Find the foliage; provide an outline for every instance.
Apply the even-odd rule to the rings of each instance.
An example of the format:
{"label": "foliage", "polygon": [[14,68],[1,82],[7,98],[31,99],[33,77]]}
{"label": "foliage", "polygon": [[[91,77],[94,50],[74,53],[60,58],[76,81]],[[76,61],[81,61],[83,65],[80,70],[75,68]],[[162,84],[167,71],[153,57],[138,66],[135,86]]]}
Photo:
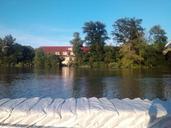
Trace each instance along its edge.
{"label": "foliage", "polygon": [[59,55],[45,54],[41,48],[37,48],[39,49],[36,49],[34,61],[34,66],[37,68],[53,68],[60,67],[62,63],[63,60],[64,59],[58,56]]}
{"label": "foliage", "polygon": [[122,43],[122,44],[119,51],[119,60],[118,62],[121,68],[122,67],[127,68],[131,67],[136,67],[137,65],[141,66],[142,65],[144,60],[143,56],[145,43],[144,42],[144,30],[142,26],[141,25],[142,20],[141,19],[129,18],[120,18],[122,19],[118,19],[113,25],[114,30],[112,31],[113,39],[115,39],[118,43]]}
{"label": "foliage", "polygon": [[[106,26],[104,23],[97,21],[93,22],[93,21],[86,22],[83,27],[84,39],[82,40],[78,32],[73,33],[73,38],[70,42],[73,46],[73,52],[75,56],[75,60],[74,64],[80,66],[87,67],[87,65],[90,67],[103,67],[114,68],[118,67],[123,68],[134,68],[168,66],[169,62],[165,58],[163,54],[164,47],[167,41],[166,31],[159,25],[155,25],[149,30],[150,40],[144,36],[144,29],[141,24],[142,24],[142,19],[130,18],[120,18],[114,22],[113,26],[112,37],[114,41],[118,44],[117,46],[109,45],[108,46],[106,42],[109,38],[107,33]],[[64,59],[60,56],[49,54],[44,53],[42,49],[40,48],[34,50],[31,46],[23,46],[20,44],[16,43],[16,39],[11,36],[12,35],[8,35],[3,38],[0,38],[0,66],[7,66],[26,65],[33,66],[40,68],[52,68],[61,66]],[[87,52],[83,51],[83,41],[89,49]]]}
{"label": "foliage", "polygon": [[166,33],[164,29],[162,29],[160,25],[156,25],[152,27],[149,32],[150,34],[150,40],[151,38],[152,42],[157,43],[164,43],[164,45],[167,41],[167,38]]}
{"label": "foliage", "polygon": [[[74,52],[76,56],[76,60],[78,60],[80,56],[83,63],[79,63],[79,65],[83,65],[87,64],[91,67],[98,67],[102,65],[106,65],[108,67],[134,68],[141,67],[155,67],[165,65],[167,65],[167,62],[162,52],[163,52],[166,41],[167,43],[167,38],[165,30],[163,29],[158,25],[153,26],[150,30],[149,33],[151,39],[150,42],[144,37],[144,29],[141,25],[142,23],[142,19],[130,18],[120,18],[114,22],[113,27],[112,36],[114,40],[115,41],[120,45],[116,47],[113,46],[105,45],[108,38],[105,24],[102,23],[98,21],[94,22],[92,21],[84,23],[83,32],[85,36],[84,40],[87,45],[89,48],[89,52],[87,53],[82,54],[81,50],[81,40],[77,33],[74,39],[70,42],[73,44],[73,48],[78,50],[76,51],[78,52]],[[75,42],[80,42],[78,43]]]}
{"label": "foliage", "polygon": [[45,63],[45,67],[48,68],[55,68],[61,66],[61,62],[62,62],[61,58],[59,56],[55,55],[48,54],[47,56],[46,54]]}
{"label": "foliage", "polygon": [[90,49],[91,57],[89,59],[90,64],[93,61],[103,61],[104,55],[104,48],[105,42],[109,37],[107,36],[107,32],[105,28],[106,27],[105,24],[102,23],[98,21],[95,22],[91,21],[89,22],[87,22],[84,24],[83,31],[86,35],[85,36],[85,42]]}
{"label": "foliage", "polygon": [[38,49],[36,49],[35,52],[34,65],[36,68],[43,68],[45,65],[45,60],[46,58],[44,53],[42,49],[40,48]]}
{"label": "foliage", "polygon": [[75,63],[80,65],[80,63],[81,65],[83,61],[82,56],[83,58],[83,53],[82,49],[83,41],[82,41],[78,32],[75,32],[73,35],[73,40],[70,41],[71,45],[72,43],[73,48],[73,52],[75,56]]}
{"label": "foliage", "polygon": [[31,66],[32,64],[32,63],[34,56],[34,49],[32,47],[28,46],[23,46],[15,42],[16,39],[11,36],[13,35],[8,35],[6,36],[2,39],[0,39],[0,65],[3,66],[14,66],[20,63],[22,63],[23,67],[24,65]]}
{"label": "foliage", "polygon": [[143,33],[144,30],[142,26],[141,27],[142,19],[128,18],[120,18],[122,19],[118,19],[113,25],[113,27],[114,31],[112,31],[113,39],[117,41],[119,43],[128,43],[134,40],[140,39],[142,36],[143,38],[144,32]]}
{"label": "foliage", "polygon": [[111,63],[116,62],[118,57],[118,53],[119,49],[117,47],[109,46],[105,46],[104,49],[104,54],[105,52],[104,57],[104,61],[107,66],[111,65]]}
{"label": "foliage", "polygon": [[122,47],[121,47],[119,52],[120,56],[120,60],[119,62],[121,67],[128,68],[132,68],[136,66],[136,65],[140,65],[143,60],[143,58],[138,54],[134,48],[133,44],[129,43],[130,44],[123,44]]}

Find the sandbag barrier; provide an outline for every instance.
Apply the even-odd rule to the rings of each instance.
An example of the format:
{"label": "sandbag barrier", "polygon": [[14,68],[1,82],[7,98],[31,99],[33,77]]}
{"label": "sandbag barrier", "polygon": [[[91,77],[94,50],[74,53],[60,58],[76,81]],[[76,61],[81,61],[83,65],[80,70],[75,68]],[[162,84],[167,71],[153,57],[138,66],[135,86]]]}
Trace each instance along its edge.
{"label": "sandbag barrier", "polygon": [[171,120],[170,116],[171,112],[171,100],[163,101],[159,99],[155,99],[151,101],[146,99],[134,98],[136,99],[130,99],[126,98],[121,100],[116,98],[115,99],[99,98],[94,97],[90,98],[86,98],[84,97],[75,99],[75,98],[62,99],[60,98],[55,99],[47,98],[43,98],[33,97],[35,98],[30,98],[8,99],[9,98],[0,99],[0,127],[7,128],[39,127],[48,128],[50,127],[53,128],[65,127],[88,128],[143,128],[163,127],[171,126]]}

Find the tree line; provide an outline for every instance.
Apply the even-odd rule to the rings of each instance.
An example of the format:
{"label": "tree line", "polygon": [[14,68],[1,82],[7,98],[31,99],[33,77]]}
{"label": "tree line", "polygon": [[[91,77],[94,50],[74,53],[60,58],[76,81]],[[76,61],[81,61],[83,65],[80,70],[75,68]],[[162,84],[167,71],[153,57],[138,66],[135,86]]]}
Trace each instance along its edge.
{"label": "tree line", "polygon": [[18,43],[16,43],[16,39],[11,36],[13,35],[8,35],[3,38],[0,38],[0,67],[33,67],[33,66],[37,68],[48,68],[57,67],[61,66],[61,64],[63,60],[64,59],[58,56],[49,54],[45,54],[40,48],[36,49],[35,49],[30,46],[24,46]]}
{"label": "tree line", "polygon": [[24,46],[15,42],[17,40],[11,36],[13,35],[8,35],[3,38],[0,38],[0,66],[3,67],[20,66],[33,66],[33,62],[35,54],[34,49],[30,46]]}
{"label": "tree line", "polygon": [[[86,22],[83,27],[84,39],[81,39],[78,32],[73,33],[73,38],[70,43],[73,45],[73,50],[76,57],[75,61],[75,65],[81,66],[82,65],[88,65],[92,67],[102,66],[113,67],[125,68],[146,67],[151,67],[168,66],[169,64],[162,52],[163,52],[164,47],[167,42],[167,38],[165,30],[159,25],[155,25],[150,29],[148,33],[145,33],[145,29],[142,26],[142,19],[130,18],[121,18],[115,21],[112,26],[113,28],[111,35],[113,40],[117,45],[113,46],[111,45],[107,45],[106,42],[109,38],[106,28],[106,26],[104,23],[97,21],[93,22],[93,21]],[[81,50],[82,47],[84,42],[88,48],[89,46],[89,52],[86,53]]]}
{"label": "tree line", "polygon": [[[130,18],[121,18],[117,20],[113,23],[112,28],[111,37],[109,35],[106,29],[106,25],[99,21],[92,21],[86,22],[82,28],[84,36],[84,38],[82,39],[79,32],[75,32],[73,35],[73,39],[69,42],[73,45],[73,51],[75,55],[75,60],[73,64],[75,66],[103,67],[118,68],[127,68],[146,67],[150,67],[169,66],[170,64],[165,58],[163,54],[164,47],[167,42],[167,38],[165,30],[159,25],[155,25],[150,29],[148,33],[145,33],[145,28],[142,27],[142,19]],[[17,40],[10,35],[8,35],[3,38],[0,38],[0,66],[31,66],[44,68],[45,67],[49,68],[54,67],[59,67],[64,59],[58,55],[45,54],[41,48],[35,49],[30,46],[24,46],[15,42]],[[90,50],[87,52],[83,52],[82,48],[84,43]],[[112,38],[116,45],[107,44],[107,41]]]}
{"label": "tree line", "polygon": [[60,56],[52,54],[45,54],[41,48],[39,48],[35,50],[34,64],[35,68],[47,68],[45,69],[54,68],[58,68],[62,66],[62,61],[64,61],[64,58]]}

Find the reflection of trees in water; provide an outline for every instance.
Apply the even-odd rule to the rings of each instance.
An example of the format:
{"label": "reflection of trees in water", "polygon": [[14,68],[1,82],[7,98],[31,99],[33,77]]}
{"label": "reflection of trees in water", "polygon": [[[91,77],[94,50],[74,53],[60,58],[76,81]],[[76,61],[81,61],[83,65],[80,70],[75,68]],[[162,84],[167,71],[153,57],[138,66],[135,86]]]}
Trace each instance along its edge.
{"label": "reflection of trees in water", "polygon": [[166,99],[170,99],[171,97],[171,81],[169,76],[168,78],[164,79],[164,85],[165,83],[164,90],[164,95]]}
{"label": "reflection of trees in water", "polygon": [[120,78],[118,76],[115,76],[111,77],[105,77],[102,79],[103,85],[104,83],[103,88],[103,95],[104,97],[113,98],[117,98],[115,97],[120,98],[121,97],[120,92]]}
{"label": "reflection of trees in water", "polygon": [[91,97],[102,97],[103,95],[103,91],[102,74],[99,72],[88,69],[89,70],[85,69],[82,69],[84,70],[75,70],[75,74],[73,82],[74,82],[73,91],[75,96],[76,94],[78,98],[79,97],[82,96]]}
{"label": "reflection of trees in water", "polygon": [[101,77],[95,78],[92,77],[94,76],[91,76],[87,77],[87,79],[88,83],[87,81],[88,85],[87,88],[87,92],[86,92],[88,97],[103,97],[103,82],[101,80],[103,79]]}
{"label": "reflection of trees in water", "polygon": [[[11,69],[0,71],[0,96],[7,97],[19,95],[21,96],[21,92],[24,95],[48,96],[57,97],[72,97],[70,96],[79,97],[83,96],[88,97],[101,97],[106,96],[104,97],[112,98],[116,97],[123,98],[127,97],[132,98],[139,97],[144,98],[148,98],[152,99],[157,97],[162,98],[164,97],[167,98],[171,97],[171,81],[170,76],[163,76],[162,72],[153,71],[133,70],[113,70],[111,71],[103,69],[81,69],[64,67],[59,69],[41,70],[13,69]],[[28,91],[28,94],[24,93]],[[28,81],[31,82],[33,83],[28,83]]]}
{"label": "reflection of trees in water", "polygon": [[0,81],[4,82],[5,84],[3,85],[10,86],[11,83],[15,80],[17,76],[12,74],[18,74],[19,73],[16,69],[8,68],[4,68],[2,69],[1,67],[0,72]]}
{"label": "reflection of trees in water", "polygon": [[120,74],[122,78],[121,83],[121,92],[123,95],[123,97],[130,97],[132,98],[137,97],[153,99],[154,98],[166,98],[170,96],[171,91],[166,90],[170,87],[165,87],[169,85],[168,81],[169,83],[170,77],[169,80],[167,79],[166,78],[161,71],[162,70],[152,70],[148,69],[150,70],[121,70],[121,74]]}
{"label": "reflection of trees in water", "polygon": [[130,97],[128,98],[142,97],[141,91],[139,86],[139,82],[137,78],[141,77],[141,71],[137,70],[128,70],[124,69],[126,70],[120,70],[121,83],[120,88],[121,97],[123,98]]}
{"label": "reflection of trees in water", "polygon": [[15,80],[17,76],[12,74],[15,72],[16,72],[16,70],[9,68],[4,68],[2,69],[1,67],[0,72],[0,98],[7,97],[9,97],[11,94],[11,88],[10,88],[12,84]]}
{"label": "reflection of trees in water", "polygon": [[163,79],[161,78],[157,78],[153,77],[149,78],[147,77],[143,77],[145,78],[140,79],[140,85],[139,83],[141,90],[142,93],[143,91],[143,97],[151,99],[156,98],[162,98],[166,97],[164,95],[164,89],[165,85]]}

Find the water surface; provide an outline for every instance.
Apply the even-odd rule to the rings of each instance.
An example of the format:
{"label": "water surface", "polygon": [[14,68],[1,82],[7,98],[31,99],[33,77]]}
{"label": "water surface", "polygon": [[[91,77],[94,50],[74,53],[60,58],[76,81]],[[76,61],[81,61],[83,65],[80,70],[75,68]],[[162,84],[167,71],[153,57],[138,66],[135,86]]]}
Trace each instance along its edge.
{"label": "water surface", "polygon": [[110,70],[104,69],[81,69],[71,68],[63,67],[65,68],[48,71],[46,70],[24,69],[14,69],[16,68],[8,69],[0,69],[0,98],[14,98],[27,97],[25,98],[34,97],[49,97],[53,98],[84,97],[98,97],[119,98],[138,98],[136,97],[152,99],[157,98],[167,99],[171,97],[171,71],[167,69],[157,69],[135,70],[128,70],[114,69]]}

